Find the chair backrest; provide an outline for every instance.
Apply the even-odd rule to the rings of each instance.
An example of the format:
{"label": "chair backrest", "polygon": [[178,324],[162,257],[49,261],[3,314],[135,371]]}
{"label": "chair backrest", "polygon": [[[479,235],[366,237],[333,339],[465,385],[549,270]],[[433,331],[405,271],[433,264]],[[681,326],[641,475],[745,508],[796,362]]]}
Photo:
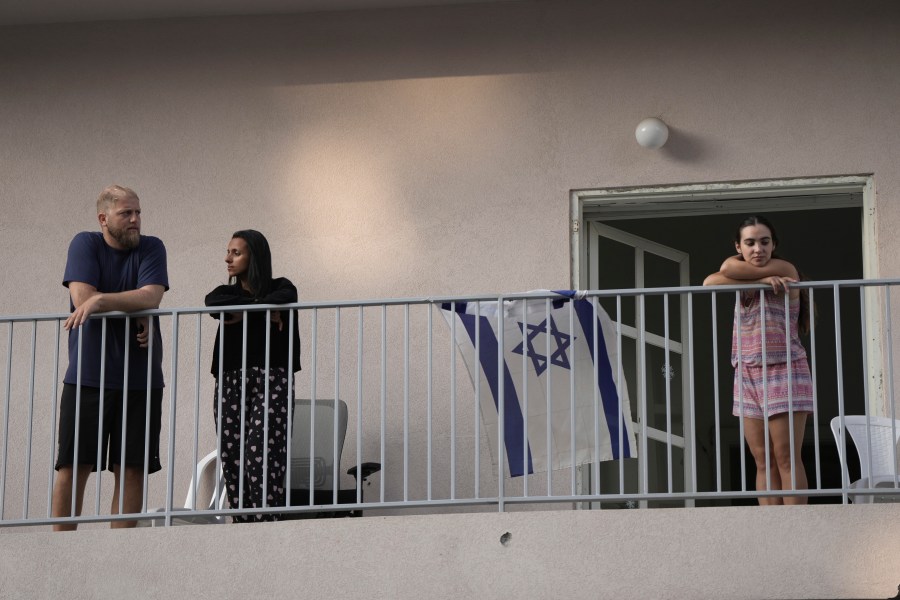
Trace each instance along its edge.
{"label": "chair backrest", "polygon": [[340,400],[326,399],[295,399],[293,422],[291,435],[290,487],[294,489],[310,489],[310,468],[312,464],[313,489],[322,490],[333,490],[335,486],[335,473],[337,473],[339,489],[340,477],[340,459],[345,438],[348,419],[348,411],[346,403]]}
{"label": "chair backrest", "polygon": [[[861,470],[861,479],[871,480],[880,476],[893,476],[896,462],[896,466],[900,469],[900,450],[897,446],[900,441],[900,420],[894,420],[884,417],[868,416],[868,427],[866,415],[846,415],[844,419],[846,429],[858,451]],[[841,454],[840,427],[840,417],[834,417],[831,422],[831,426],[842,462],[846,462]],[[869,441],[871,440],[871,470],[870,472]]]}
{"label": "chair backrest", "polygon": [[[226,499],[224,477],[216,477],[217,452],[214,450],[200,460],[197,464],[190,483],[184,507],[188,509],[206,510],[224,507]],[[195,493],[197,500],[196,507],[194,507]]]}

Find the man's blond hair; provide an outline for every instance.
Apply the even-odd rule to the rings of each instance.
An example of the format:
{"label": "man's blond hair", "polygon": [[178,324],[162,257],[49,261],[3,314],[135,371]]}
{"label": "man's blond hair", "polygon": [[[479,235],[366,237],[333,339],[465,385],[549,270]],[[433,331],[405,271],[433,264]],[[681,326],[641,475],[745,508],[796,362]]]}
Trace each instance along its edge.
{"label": "man's blond hair", "polygon": [[98,198],[96,207],[98,214],[108,214],[111,209],[116,205],[119,200],[126,198],[130,198],[134,200],[139,201],[137,194],[130,188],[114,184],[104,189]]}

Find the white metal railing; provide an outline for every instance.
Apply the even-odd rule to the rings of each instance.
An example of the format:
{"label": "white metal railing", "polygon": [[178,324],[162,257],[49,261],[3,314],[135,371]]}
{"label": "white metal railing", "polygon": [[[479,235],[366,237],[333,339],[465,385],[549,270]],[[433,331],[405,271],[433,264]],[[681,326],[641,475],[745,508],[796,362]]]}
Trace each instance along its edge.
{"label": "white metal railing", "polygon": [[[818,307],[807,345],[817,402],[802,450],[810,477],[808,489],[757,491],[748,480],[753,467],[743,440],[744,419],[722,414],[731,404],[730,331],[734,302],[741,292],[763,293],[763,286],[690,287],[592,291],[584,294],[594,320],[594,358],[602,342],[618,354],[611,374],[634,420],[637,457],[600,462],[601,447],[625,457],[627,426],[607,440],[598,433],[604,403],[598,392],[591,400],[594,424],[582,423],[574,372],[561,404],[550,406],[560,391],[548,376],[545,456],[534,455],[527,405],[534,389],[524,395],[522,447],[512,455],[505,439],[509,420],[505,385],[519,383],[503,376],[505,350],[521,345],[521,368],[553,361],[551,305],[560,297],[546,292],[478,296],[305,303],[277,306],[160,309],[127,315],[112,313],[92,317],[106,320],[158,315],[166,358],[161,445],[162,474],[145,477],[141,513],[111,516],[103,507],[110,494],[107,472],[95,474],[80,517],[52,518],[51,508],[57,436],[63,314],[0,316],[3,405],[0,445],[0,527],[128,520],[171,522],[188,512],[194,518],[253,513],[305,514],[350,511],[423,511],[465,507],[475,510],[544,503],[602,507],[751,503],[760,497],[801,496],[829,501],[900,500],[896,441],[887,450],[892,469],[876,488],[873,480],[850,487],[859,472],[844,425],[847,414],[864,415],[868,440],[874,417],[887,417],[895,441],[898,413],[894,392],[892,299],[900,280],[803,282]],[[290,506],[234,509],[196,504],[203,483],[195,465],[219,444],[212,413],[214,379],[209,373],[213,335],[222,322],[207,317],[212,313],[286,310],[300,331],[303,369],[297,375],[291,395],[316,401],[341,397],[349,407],[346,442],[332,445],[333,479],[339,483],[329,500],[293,492]],[[510,340],[499,326],[497,362],[499,390],[491,391],[461,363],[456,314],[460,305],[474,306],[472,346],[478,354],[487,334],[481,303],[523,301],[547,312],[543,330],[523,326]],[[510,478],[514,464],[544,463],[550,465],[568,452],[569,464]],[[382,470],[369,481],[350,483],[346,467],[361,469],[368,460],[380,463]],[[585,445],[592,460],[577,460],[576,432],[585,427],[595,434]],[[880,450],[871,443],[859,453],[870,474]],[[605,309],[615,327],[598,335],[597,318]],[[578,319],[573,302],[563,303],[571,325]],[[842,424],[836,439],[827,430],[833,416]],[[497,394],[496,414],[489,414],[488,394]],[[315,470],[309,466],[307,486],[314,487]],[[187,508],[178,500],[191,487]],[[571,347],[556,358],[570,360]],[[337,487],[353,489],[339,498]],[[295,488],[288,468],[287,488]]]}

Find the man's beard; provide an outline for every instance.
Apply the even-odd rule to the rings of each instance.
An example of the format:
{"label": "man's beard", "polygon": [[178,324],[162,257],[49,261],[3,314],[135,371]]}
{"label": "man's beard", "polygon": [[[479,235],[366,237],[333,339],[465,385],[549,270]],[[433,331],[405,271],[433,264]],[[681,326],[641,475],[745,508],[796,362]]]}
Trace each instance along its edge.
{"label": "man's beard", "polygon": [[123,229],[118,229],[111,226],[107,226],[107,229],[110,235],[121,245],[128,250],[136,248],[139,244],[140,238],[140,232],[135,230]]}

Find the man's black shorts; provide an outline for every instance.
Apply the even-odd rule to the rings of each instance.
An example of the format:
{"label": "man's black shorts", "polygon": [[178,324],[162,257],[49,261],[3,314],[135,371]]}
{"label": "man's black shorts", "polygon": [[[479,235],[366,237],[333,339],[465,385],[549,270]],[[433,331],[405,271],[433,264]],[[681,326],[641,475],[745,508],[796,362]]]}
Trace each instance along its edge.
{"label": "man's black shorts", "polygon": [[[124,407],[122,390],[105,390],[103,400],[103,417],[102,436],[98,437],[100,417],[100,389],[82,386],[79,404],[78,450],[77,461],[79,465],[90,465],[93,472],[98,468],[98,444],[101,454],[99,465],[109,470],[121,463],[122,429]],[[130,390],[127,395],[127,407],[125,435],[125,466],[143,468],[145,463],[145,433],[147,421],[147,390]],[[59,442],[56,468],[73,465],[76,433],[76,409],[77,387],[71,384],[64,384],[60,405]],[[163,389],[150,389],[148,474],[161,470],[159,455],[159,443]]]}

